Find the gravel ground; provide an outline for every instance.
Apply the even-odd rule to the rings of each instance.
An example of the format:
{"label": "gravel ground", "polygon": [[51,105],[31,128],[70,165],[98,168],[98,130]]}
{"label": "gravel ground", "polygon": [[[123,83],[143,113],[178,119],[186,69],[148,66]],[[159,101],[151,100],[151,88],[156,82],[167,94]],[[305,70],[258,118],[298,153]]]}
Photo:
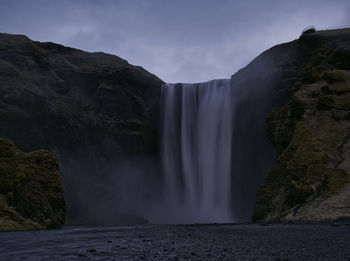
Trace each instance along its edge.
{"label": "gravel ground", "polygon": [[66,227],[60,230],[17,232],[0,232],[0,260],[272,260],[276,261],[297,260],[343,260],[350,261],[350,229],[349,225],[334,226],[330,225],[271,225],[267,226],[253,225],[212,225],[153,225],[137,227]]}

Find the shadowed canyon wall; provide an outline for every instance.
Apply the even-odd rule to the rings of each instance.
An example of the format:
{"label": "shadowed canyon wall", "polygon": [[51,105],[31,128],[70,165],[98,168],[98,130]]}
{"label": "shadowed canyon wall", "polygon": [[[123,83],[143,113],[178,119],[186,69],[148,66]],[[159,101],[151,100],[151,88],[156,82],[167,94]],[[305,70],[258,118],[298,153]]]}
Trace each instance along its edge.
{"label": "shadowed canyon wall", "polygon": [[24,36],[18,35],[0,34],[0,137],[9,138],[22,150],[26,152],[39,149],[47,149],[55,154],[60,164],[60,172],[62,176],[67,203],[68,221],[76,223],[124,223],[128,220],[144,222],[138,216],[147,200],[155,195],[159,187],[158,156],[158,123],[160,88],[163,82],[140,67],[133,66],[119,57],[102,53],[89,53],[51,43],[34,42]]}
{"label": "shadowed canyon wall", "polygon": [[[183,124],[174,124],[174,129],[170,129],[177,138],[168,138],[176,149],[164,150],[176,152],[171,160],[176,165],[170,170],[180,177],[174,183],[169,182],[169,169],[164,173],[160,167],[159,154],[166,156],[160,146],[160,118],[166,107],[160,104],[162,81],[140,67],[130,65],[119,57],[102,53],[89,53],[55,44],[35,42],[24,36],[0,34],[0,137],[11,139],[24,152],[40,149],[46,149],[54,153],[59,162],[67,203],[68,219],[69,223],[92,224],[109,224],[146,223],[145,217],[157,216],[158,220],[171,214],[160,207],[163,201],[162,197],[173,188],[175,197],[195,201],[196,196],[187,196],[191,191],[205,203],[215,194],[212,186],[204,192],[187,173],[198,173],[198,158],[187,143],[202,144],[202,140],[212,141],[202,131],[215,125],[231,131],[231,136],[215,130],[220,137],[215,140],[221,143],[226,140],[231,146],[223,146],[213,143],[207,155],[199,158],[208,164],[204,172],[215,166],[222,173],[231,172],[224,180],[228,182],[229,204],[230,216],[233,221],[250,221],[253,212],[253,221],[271,221],[316,220],[306,214],[312,209],[315,213],[331,213],[332,202],[341,201],[337,209],[343,208],[336,216],[324,215],[322,221],[349,215],[346,201],[349,181],[348,154],[348,105],[350,29],[305,33],[297,40],[276,46],[262,53],[248,65],[233,75],[230,80],[229,96],[232,108],[230,120],[225,116],[216,118],[209,114],[218,108],[209,106],[196,116],[205,118],[192,122],[194,102],[204,101],[205,93],[216,86],[207,86],[203,96],[184,94],[188,89],[195,93],[201,88],[199,84],[167,86],[175,91],[172,115]],[[336,130],[332,139],[325,138],[334,126]],[[230,154],[230,167],[222,162]],[[221,146],[227,153],[213,153]],[[190,184],[198,189],[188,190],[184,184]],[[221,154],[222,158],[214,162],[212,158]],[[318,128],[318,122],[328,123]]]}

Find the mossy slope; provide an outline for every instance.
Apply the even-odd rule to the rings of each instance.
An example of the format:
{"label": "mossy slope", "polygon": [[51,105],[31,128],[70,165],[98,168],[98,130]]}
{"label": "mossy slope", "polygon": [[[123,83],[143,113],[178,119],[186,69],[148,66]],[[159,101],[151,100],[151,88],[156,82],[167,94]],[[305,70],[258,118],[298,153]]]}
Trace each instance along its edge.
{"label": "mossy slope", "polygon": [[24,153],[17,149],[13,143],[6,139],[0,138],[0,231],[27,230],[54,228],[59,228],[65,223],[65,204],[62,186],[58,171],[58,163],[52,154],[44,150],[35,151],[30,153]]}
{"label": "mossy slope", "polygon": [[271,170],[266,180],[265,185],[260,188],[253,216],[253,220],[257,222],[271,222],[275,221],[290,222],[329,221],[341,218],[350,218],[350,71],[333,67],[315,76],[314,83],[303,85],[283,107],[272,112],[267,120],[269,137],[277,149],[279,154],[277,163]]}
{"label": "mossy slope", "polygon": [[[250,63],[232,76],[231,81],[233,95],[235,99],[232,168],[232,204],[234,220],[245,221],[250,220],[254,211],[253,221],[273,220],[278,219],[296,206],[301,206],[304,199],[309,197],[313,192],[304,183],[309,164],[320,157],[325,162],[332,162],[334,145],[339,144],[338,140],[345,135],[347,126],[342,124],[349,119],[349,104],[347,100],[347,73],[350,69],[350,28],[343,29],[324,31],[301,35],[299,39],[272,47],[261,54]],[[332,129],[330,138],[333,145],[326,142],[327,137],[326,132]],[[322,157],[318,154],[314,157],[310,150],[321,150]],[[310,96],[304,97],[305,93],[312,89]],[[298,180],[297,187],[292,186],[295,180]],[[256,191],[265,183],[257,196]],[[288,197],[282,193],[288,193]],[[316,164],[313,168],[321,165]]]}

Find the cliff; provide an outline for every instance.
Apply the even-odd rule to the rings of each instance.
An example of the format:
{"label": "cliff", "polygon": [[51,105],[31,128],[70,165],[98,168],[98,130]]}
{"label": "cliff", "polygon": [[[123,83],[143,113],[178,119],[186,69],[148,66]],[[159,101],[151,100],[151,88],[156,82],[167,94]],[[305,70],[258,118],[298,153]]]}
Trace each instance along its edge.
{"label": "cliff", "polygon": [[[67,203],[68,223],[91,224],[117,224],[146,223],[141,214],[149,210],[149,204],[160,195],[162,179],[158,170],[159,103],[162,81],[140,67],[131,65],[119,57],[102,53],[90,53],[56,44],[36,42],[20,35],[0,34],[0,136],[13,140],[20,149],[26,152],[44,148],[55,154],[59,162]],[[305,33],[297,40],[279,45],[267,50],[231,77],[232,93],[235,97],[232,150],[232,184],[236,189],[231,191],[232,213],[236,221],[248,221],[253,211],[253,221],[259,222],[274,221],[313,221],[338,219],[349,215],[349,153],[349,105],[350,29]]]}
{"label": "cliff", "polygon": [[[268,135],[277,150],[278,156],[276,164],[272,167],[263,186],[259,190],[253,216],[253,222],[301,222],[330,221],[345,218],[350,218],[350,89],[350,29],[323,31],[303,35],[297,40],[296,44],[308,53],[307,58],[296,68],[294,76],[289,85],[294,91],[284,100],[283,104],[269,114],[267,118],[267,125]],[[293,63],[292,59],[288,62]]]}
{"label": "cliff", "polygon": [[[232,148],[233,148],[232,164],[232,187],[237,188],[232,191],[232,197],[233,216],[236,221],[250,221],[256,201],[256,192],[263,183],[271,168],[276,162],[277,156],[276,149],[268,138],[266,119],[271,111],[283,106],[302,85],[312,82],[314,76],[327,69],[328,64],[321,64],[318,58],[324,54],[319,52],[320,40],[311,34],[293,41],[275,46],[267,50],[257,57],[249,64],[240,70],[231,77],[232,92],[235,100]],[[336,47],[332,47],[328,51],[332,54]]]}
{"label": "cliff", "polygon": [[45,229],[48,228],[60,228],[65,222],[65,204],[62,186],[58,171],[58,164],[53,155],[47,151],[41,150],[28,153],[24,153],[17,149],[12,142],[6,139],[0,138],[0,231]]}
{"label": "cliff", "polygon": [[143,206],[145,200],[157,192],[153,187],[159,175],[156,170],[158,153],[158,123],[160,88],[163,82],[140,67],[131,65],[126,61],[116,56],[103,53],[90,53],[56,44],[33,41],[22,35],[0,34],[0,136],[13,140],[18,147],[25,152],[41,149],[46,149],[54,153],[59,161],[66,195],[68,220],[77,223],[99,224],[104,223],[124,223],[125,219],[141,220],[138,216],[137,204]]}

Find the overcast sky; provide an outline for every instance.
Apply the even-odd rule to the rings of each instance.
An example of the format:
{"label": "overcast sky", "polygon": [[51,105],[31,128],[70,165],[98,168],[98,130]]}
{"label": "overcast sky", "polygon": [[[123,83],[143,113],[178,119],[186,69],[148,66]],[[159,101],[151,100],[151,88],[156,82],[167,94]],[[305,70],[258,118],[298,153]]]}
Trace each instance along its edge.
{"label": "overcast sky", "polygon": [[0,32],[24,34],[34,40],[54,42],[89,51],[101,51],[118,55],[133,64],[141,66],[167,82],[193,82],[204,81],[216,78],[227,78],[249,62],[263,51],[277,44],[298,38],[303,28],[309,25],[314,25],[318,28],[325,28],[343,26],[350,26],[350,0],[303,0],[247,0],[243,1],[225,0],[64,0],[0,0]]}

